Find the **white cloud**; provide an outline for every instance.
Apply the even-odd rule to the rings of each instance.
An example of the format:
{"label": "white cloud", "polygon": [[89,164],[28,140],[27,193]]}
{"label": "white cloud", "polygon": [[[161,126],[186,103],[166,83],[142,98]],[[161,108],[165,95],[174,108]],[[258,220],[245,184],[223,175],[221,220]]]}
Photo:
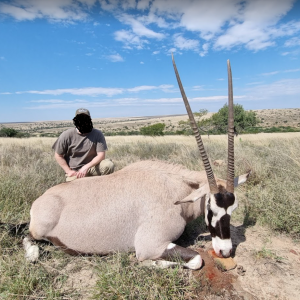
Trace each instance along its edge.
{"label": "white cloud", "polygon": [[[199,97],[189,98],[189,102],[214,102],[227,101],[228,99],[228,95],[222,95],[220,96],[215,96]],[[166,98],[152,99],[148,99],[144,100],[145,102],[162,103],[182,103],[182,98],[178,97],[179,98]],[[244,95],[240,95],[242,96],[236,96],[233,98],[238,99],[244,99],[247,97]]]}
{"label": "white cloud", "polygon": [[188,39],[184,38],[181,34],[175,34],[173,37],[174,41],[174,45],[181,50],[190,50],[199,51],[199,42],[198,40]]}
{"label": "white cloud", "polygon": [[270,76],[275,75],[281,73],[289,73],[298,72],[300,71],[299,67],[298,69],[292,69],[280,71],[276,71],[265,73],[259,74],[262,76]]}
{"label": "white cloud", "polygon": [[113,55],[108,55],[107,57],[110,61],[115,62],[120,62],[124,61],[124,60],[120,54],[111,54]]}
{"label": "white cloud", "polygon": [[199,52],[201,53],[199,53],[201,57],[203,57],[208,53],[209,45],[210,44],[206,43],[202,45],[202,51]]}
{"label": "white cloud", "polygon": [[295,37],[293,38],[292,38],[286,41],[284,45],[285,46],[287,47],[300,46],[300,38],[296,37]]}
{"label": "white cloud", "polygon": [[143,49],[144,45],[149,43],[147,39],[151,39],[162,40],[165,36],[164,34],[156,32],[148,28],[141,22],[136,18],[127,14],[118,15],[119,21],[125,24],[130,26],[132,28],[129,30],[120,30],[115,32],[114,35],[116,40],[124,43],[126,48],[130,49],[132,47],[139,49]]}
{"label": "white cloud", "polygon": [[297,72],[299,72],[300,70],[300,69],[291,69],[289,70],[285,70],[284,73]]}
{"label": "white cloud", "polygon": [[[285,24],[277,25],[278,21],[292,8],[294,0],[288,0],[284,1],[278,0],[248,0],[244,1],[236,0],[224,0],[196,1],[188,0],[184,1],[178,0],[157,0],[152,2],[151,12],[165,17],[165,19],[172,17],[175,20],[186,30],[194,32],[199,32],[201,37],[206,40],[211,40],[215,49],[229,49],[236,46],[243,45],[248,49],[256,51],[275,45],[275,41],[277,37],[281,37],[290,36],[300,31],[300,23],[292,21]],[[199,54],[204,57],[207,50]]]}
{"label": "white cloud", "polygon": [[39,19],[40,18],[45,18],[51,21],[66,21],[68,22],[84,20],[88,17],[88,11],[96,2],[96,0],[80,0],[76,1],[68,0],[50,0],[52,1],[44,0],[14,0],[10,1],[5,1],[0,4],[0,13],[11,16],[12,17],[19,21]]}
{"label": "white cloud", "polygon": [[80,88],[66,89],[46,90],[38,91],[32,90],[28,91],[16,92],[16,94],[24,94],[24,93],[44,95],[54,95],[56,96],[64,94],[78,95],[82,95],[94,97],[100,95],[105,95],[109,97],[117,95],[126,93],[126,92],[130,93],[134,92],[135,93],[143,91],[158,90],[165,92],[172,92],[173,85],[163,84],[158,86],[150,86],[144,85],[131,88],[110,88],[96,87]]}
{"label": "white cloud", "polygon": [[155,55],[159,54],[161,52],[159,51],[153,51],[152,54]]}
{"label": "white cloud", "polygon": [[141,10],[145,10],[145,9],[149,8],[150,2],[150,0],[139,0],[137,4],[137,9]]}
{"label": "white cloud", "polygon": [[45,100],[33,100],[29,102],[36,103],[50,103],[54,104],[59,103],[67,103],[67,104],[72,102],[73,103],[75,102],[76,104],[81,103],[86,103],[87,101],[85,100],[77,99],[70,101],[58,99],[49,99]]}
{"label": "white cloud", "polygon": [[79,95],[96,96],[101,95],[112,96],[116,95],[121,94],[123,93],[124,89],[120,88],[112,88],[92,87],[87,87],[89,88],[84,88],[64,89],[48,90],[38,91],[30,90],[32,91],[18,92],[15,93],[19,94],[28,93],[32,94],[49,95],[55,95],[55,96],[64,94]]}
{"label": "white cloud", "polygon": [[38,102],[43,103],[43,104],[32,106],[24,107],[27,109],[35,110],[56,109],[61,108],[65,109],[76,108],[81,105],[87,108],[104,107],[105,107],[127,106],[136,104],[141,99],[137,98],[116,98],[118,99],[100,100],[93,101],[79,100],[69,100],[71,101],[60,100],[56,101],[54,100],[46,101],[48,100],[34,101],[30,101],[33,102]]}
{"label": "white cloud", "polygon": [[250,98],[257,100],[265,99],[270,100],[274,100],[274,98],[277,98],[284,99],[284,96],[295,96],[299,97],[300,95],[300,78],[296,79],[283,79],[269,84],[261,85],[256,86],[250,89],[246,89],[247,95]]}
{"label": "white cloud", "polygon": [[121,31],[117,31],[114,33],[115,39],[116,40],[124,43],[124,47],[128,49],[132,49],[132,47],[139,49],[143,49],[144,45],[149,43],[147,40],[143,39],[129,31],[125,30],[119,30]]}
{"label": "white cloud", "polygon": [[171,85],[161,85],[157,86],[140,86],[132,88],[128,88],[127,91],[130,92],[138,92],[142,91],[157,90],[161,90],[165,92],[169,92],[169,89],[173,88],[175,86]]}
{"label": "white cloud", "polygon": [[245,1],[244,8],[239,13],[237,21],[233,21],[226,32],[218,37],[213,47],[223,49],[229,49],[235,46],[241,45],[245,45],[246,48],[257,51],[275,45],[275,38],[287,36],[294,34],[300,30],[300,28],[297,22],[290,22],[286,24],[277,25],[278,21],[291,9],[294,1],[290,0],[285,1],[277,0],[272,1],[268,0],[261,1],[261,0],[251,0]]}
{"label": "white cloud", "polygon": [[175,48],[170,48],[168,51],[168,52],[171,56],[171,54],[177,52],[177,49]]}
{"label": "white cloud", "polygon": [[129,88],[128,91],[131,92],[137,92],[149,90],[153,90],[159,88],[155,86],[137,86],[139,87]]}
{"label": "white cloud", "polygon": [[141,60],[140,64],[144,64],[143,60],[142,62]]}
{"label": "white cloud", "polygon": [[264,83],[260,81],[261,82],[254,82],[248,83],[245,85],[256,85]]}
{"label": "white cloud", "polygon": [[3,14],[9,15],[20,21],[23,20],[32,20],[36,18],[41,18],[42,16],[41,14],[37,12],[27,11],[26,9],[17,7],[17,6],[12,5],[4,3],[1,3],[0,6],[0,12]]}
{"label": "white cloud", "polygon": [[278,71],[274,71],[272,72],[265,73],[259,74],[263,76],[268,76],[275,75],[281,72]]}
{"label": "white cloud", "polygon": [[[293,20],[287,22],[282,19],[293,7],[295,0],[197,0],[99,0],[3,0],[0,4],[0,14],[10,16],[19,21],[43,18],[53,21],[74,22],[85,21],[90,18],[92,7],[96,7],[96,2],[100,3],[101,9],[109,11],[122,23],[130,27],[116,31],[114,35],[116,40],[124,43],[124,47],[128,49],[143,49],[150,39],[158,41],[168,38],[168,33],[172,29],[177,28],[178,36],[173,38],[178,49],[188,51],[198,51],[200,56],[205,56],[210,48],[215,50],[230,49],[234,47],[244,47],[252,51],[259,51],[275,45],[278,38],[288,38],[283,45],[287,47],[300,46],[300,40],[298,36],[300,30],[300,22]],[[200,46],[199,37],[204,40],[204,44]],[[94,21],[93,26],[99,26],[100,22]],[[282,55],[293,54],[286,51]],[[195,35],[187,38],[188,33]],[[163,29],[163,32],[156,28]]]}
{"label": "white cloud", "polygon": [[[63,100],[46,100],[30,101],[33,103],[40,103],[39,105],[31,106],[26,107],[26,109],[32,109],[39,110],[46,109],[69,108],[78,108],[78,106],[82,104],[85,108],[104,107],[129,106],[147,106],[153,104],[168,105],[173,104],[177,105],[182,105],[182,97],[166,98],[145,98],[147,99],[139,98],[134,98],[128,97],[126,98],[118,98],[106,100],[98,100],[94,101],[78,100],[67,101]],[[189,102],[208,102],[206,103],[215,102],[222,102],[227,101],[228,97],[227,95],[223,95],[219,96],[215,96],[201,97],[189,98]],[[247,96],[243,95],[241,96],[235,96],[235,99],[242,100]]]}
{"label": "white cloud", "polygon": [[237,4],[241,1],[237,0],[225,0],[198,1],[188,0],[184,1],[180,0],[156,0],[152,2],[151,11],[163,16],[166,18],[176,20],[180,26],[190,31],[202,32],[203,34],[211,32],[218,32],[222,26],[228,19],[232,18],[236,15],[239,8]]}
{"label": "white cloud", "polygon": [[201,86],[197,85],[198,86],[193,86],[192,89],[194,91],[203,91],[204,90],[204,86],[202,84]]}
{"label": "white cloud", "polygon": [[164,34],[155,32],[152,30],[143,25],[143,24],[134,17],[126,14],[123,14],[118,17],[119,20],[123,23],[131,26],[132,30],[132,32],[138,36],[143,36],[148,38],[152,38],[160,40],[164,38],[165,36]]}

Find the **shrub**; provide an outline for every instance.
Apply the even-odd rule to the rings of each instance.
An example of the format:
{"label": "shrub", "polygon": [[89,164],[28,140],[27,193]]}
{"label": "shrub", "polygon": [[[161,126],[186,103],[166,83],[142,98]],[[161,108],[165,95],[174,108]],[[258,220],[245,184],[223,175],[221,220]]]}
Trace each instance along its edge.
{"label": "shrub", "polygon": [[14,129],[12,128],[2,127],[4,128],[0,129],[0,137],[17,137],[19,138],[24,137],[28,137],[30,136],[29,133],[25,133]]}
{"label": "shrub", "polygon": [[140,128],[140,132],[142,135],[155,136],[160,136],[164,135],[163,131],[165,127],[165,124],[163,123],[158,123],[153,125],[147,126]]}
{"label": "shrub", "polygon": [[[234,104],[234,123],[235,127],[238,132],[243,132],[245,129],[256,126],[258,122],[256,115],[256,113],[252,111],[245,111],[242,105],[238,104]],[[212,124],[218,132],[223,133],[227,133],[228,121],[228,106],[226,103],[218,112],[211,117],[211,120]]]}

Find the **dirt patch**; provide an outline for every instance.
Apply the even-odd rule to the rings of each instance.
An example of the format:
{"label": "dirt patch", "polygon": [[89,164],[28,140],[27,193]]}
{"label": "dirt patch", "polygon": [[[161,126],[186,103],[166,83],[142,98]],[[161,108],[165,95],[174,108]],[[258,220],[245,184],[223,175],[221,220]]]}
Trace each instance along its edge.
{"label": "dirt patch", "polygon": [[231,226],[231,232],[234,249],[234,260],[238,266],[233,270],[222,272],[216,265],[211,257],[207,252],[212,247],[211,241],[207,236],[201,241],[203,245],[203,249],[197,249],[205,262],[204,266],[201,270],[193,272],[195,277],[203,288],[199,295],[201,299],[218,300],[223,299],[266,300],[270,300],[274,299],[283,300],[298,300],[300,293],[300,248],[299,241],[293,241],[290,237],[273,233],[269,230],[256,225],[247,229],[241,225]]}
{"label": "dirt patch", "polygon": [[[235,297],[233,291],[234,289],[232,283],[237,280],[237,276],[227,272],[225,272],[219,269],[212,257],[208,252],[200,248],[196,250],[200,253],[200,254],[204,262],[204,266],[198,271],[194,271],[193,274],[196,280],[200,283],[201,287],[201,292],[199,292],[199,296],[204,299],[205,296],[212,294],[214,295]],[[238,298],[230,298],[233,299],[240,299]]]}

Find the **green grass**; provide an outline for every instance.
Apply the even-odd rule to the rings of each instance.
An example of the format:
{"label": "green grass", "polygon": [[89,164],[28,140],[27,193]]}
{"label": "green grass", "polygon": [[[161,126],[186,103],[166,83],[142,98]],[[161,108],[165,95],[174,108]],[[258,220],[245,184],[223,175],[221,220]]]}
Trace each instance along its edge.
{"label": "green grass", "polygon": [[283,257],[278,256],[275,252],[271,250],[264,247],[262,249],[255,252],[255,257],[258,259],[269,259],[278,261],[282,261],[283,259]]}
{"label": "green grass", "polygon": [[196,296],[191,296],[196,284],[189,276],[189,271],[183,269],[178,267],[169,269],[159,269],[148,267],[143,267],[138,264],[134,258],[131,262],[129,255],[125,253],[118,253],[108,257],[108,259],[100,262],[96,268],[98,277],[94,297],[96,299],[153,299],[186,299],[185,295],[190,294],[189,299],[196,299]]}

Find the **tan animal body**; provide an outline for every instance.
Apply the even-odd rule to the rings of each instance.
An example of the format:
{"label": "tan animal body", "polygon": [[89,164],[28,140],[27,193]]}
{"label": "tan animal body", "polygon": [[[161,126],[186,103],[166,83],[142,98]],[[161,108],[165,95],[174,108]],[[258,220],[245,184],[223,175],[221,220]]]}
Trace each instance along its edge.
{"label": "tan animal body", "polygon": [[[127,251],[134,250],[139,261],[153,260],[155,264],[166,266],[174,265],[179,256],[185,262],[184,266],[193,269],[201,268],[202,260],[198,252],[188,248],[180,247],[172,242],[179,238],[188,222],[203,214],[212,237],[212,243],[215,253],[221,257],[229,257],[232,250],[232,244],[230,236],[230,215],[237,206],[237,200],[234,194],[234,187],[246,181],[249,175],[248,173],[234,179],[234,144],[233,103],[230,66],[228,61],[229,89],[228,170],[227,180],[215,179],[197,127],[183,89],[175,63],[173,58],[174,69],[178,82],[191,122],[204,165],[205,171],[198,172],[188,170],[181,166],[174,165],[159,161],[141,161],[128,166],[113,174],[101,177],[84,178],[61,184],[50,189],[34,202],[31,209],[30,234],[35,240],[48,240],[70,254],[98,254],[102,255],[115,251]],[[27,258],[34,262],[38,257],[38,246],[32,245],[29,238],[25,238],[23,242]]]}
{"label": "tan animal body", "polygon": [[[179,238],[188,222],[205,213],[205,209],[209,188],[205,172],[190,171],[181,166],[169,164],[161,161],[141,161],[130,165],[119,171],[107,176],[85,178],[67,183],[63,183],[51,188],[33,203],[31,211],[30,233],[35,240],[48,240],[70,254],[107,254],[114,251],[124,251],[135,250],[137,258],[141,261],[148,259],[156,260],[160,258],[171,243]],[[224,185],[224,181],[217,179],[218,185]],[[239,178],[240,182],[245,181],[245,176]],[[200,201],[189,202],[195,198]]]}

